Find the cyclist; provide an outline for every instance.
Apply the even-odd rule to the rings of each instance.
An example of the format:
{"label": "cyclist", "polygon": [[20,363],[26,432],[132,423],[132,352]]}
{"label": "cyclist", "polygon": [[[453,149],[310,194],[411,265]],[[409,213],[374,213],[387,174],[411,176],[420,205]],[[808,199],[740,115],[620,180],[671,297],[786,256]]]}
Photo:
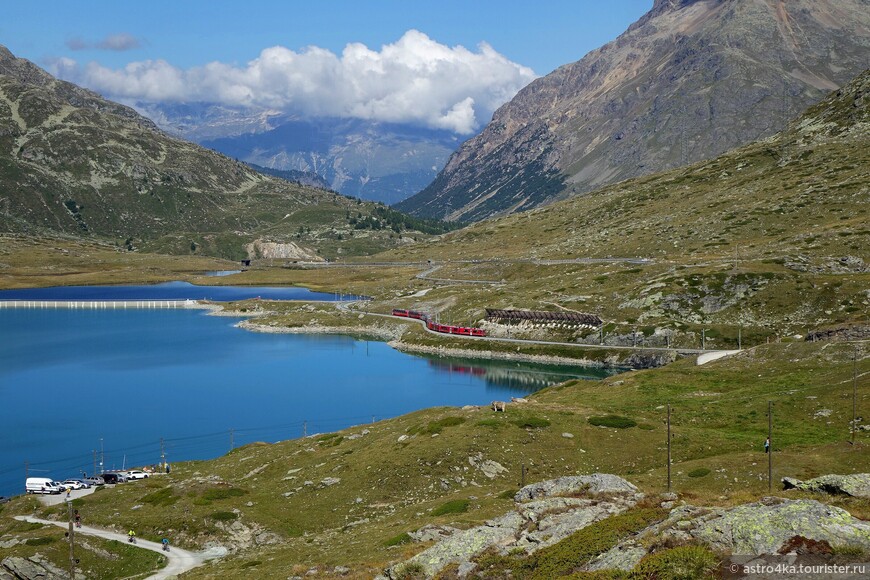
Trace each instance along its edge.
{"label": "cyclist", "polygon": [[135,533],[131,528],[128,533],[128,542],[131,543],[136,543],[135,537]]}
{"label": "cyclist", "polygon": [[169,550],[169,541],[167,538],[163,538],[161,544],[162,542],[162,548],[163,550],[168,552]]}
{"label": "cyclist", "polygon": [[78,510],[75,510],[74,513],[75,525],[80,528],[81,526],[81,516]]}

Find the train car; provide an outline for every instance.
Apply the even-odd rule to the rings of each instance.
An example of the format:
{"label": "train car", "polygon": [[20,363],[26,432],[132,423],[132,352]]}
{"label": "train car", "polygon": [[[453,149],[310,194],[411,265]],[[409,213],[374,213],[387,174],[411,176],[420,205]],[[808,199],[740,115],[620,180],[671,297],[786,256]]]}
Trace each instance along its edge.
{"label": "train car", "polygon": [[428,329],[435,332],[468,336],[485,337],[486,333],[483,329],[468,327],[462,327],[435,323],[426,313],[422,312],[404,309],[392,309],[392,315],[395,316],[415,319],[423,321]]}

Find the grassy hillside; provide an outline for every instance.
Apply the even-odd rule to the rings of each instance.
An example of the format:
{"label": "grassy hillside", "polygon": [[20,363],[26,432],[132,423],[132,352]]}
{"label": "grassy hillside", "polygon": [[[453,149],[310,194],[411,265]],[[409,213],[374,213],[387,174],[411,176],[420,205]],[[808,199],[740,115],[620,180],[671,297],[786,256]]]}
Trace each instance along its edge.
{"label": "grassy hillside", "polygon": [[333,258],[343,255],[369,254],[412,241],[413,226],[390,215],[383,205],[368,203],[261,174],[244,164],[188,142],[171,137],[131,109],[106,100],[89,91],[59,80],[0,46],[0,215],[0,232],[39,237],[59,235],[114,243],[127,250],[140,249],[173,254],[203,254],[238,259],[250,254],[263,255],[263,250],[246,251],[245,245],[256,240],[299,245],[270,254]]}
{"label": "grassy hillside", "polygon": [[[672,404],[673,488],[689,503],[731,505],[767,494],[767,464],[762,444],[767,433],[767,403],[773,401],[774,491],[783,475],[806,478],[825,473],[870,471],[869,432],[860,431],[856,447],[848,444],[855,345],[796,343],[764,346],[700,368],[686,360],[661,369],[623,374],[598,382],[579,381],[540,391],[527,404],[511,404],[503,415],[484,409],[435,408],[338,432],[272,444],[250,444],[216,460],[174,465],[172,473],[106,490],[76,501],[87,522],[123,530],[133,526],[142,537],[155,539],[169,533],[175,543],[192,548],[215,542],[231,547],[231,556],[188,574],[191,579],[244,575],[253,569],[260,578],[301,573],[316,566],[326,578],[334,566],[349,566],[357,577],[365,577],[422,549],[420,544],[406,543],[403,534],[430,523],[467,527],[509,510],[525,464],[527,483],[572,473],[607,472],[620,474],[653,495],[666,490],[666,403]],[[858,406],[864,416],[870,400],[867,344],[858,347]],[[870,517],[870,502],[834,497],[833,502],[864,518]],[[20,498],[4,509],[4,515],[32,512],[36,500]],[[484,459],[498,462],[507,470],[490,479],[478,467]],[[628,418],[627,428],[607,427],[616,422],[595,419],[611,415]],[[3,517],[0,534],[20,533]],[[41,515],[60,517],[58,508],[35,508]]]}
{"label": "grassy hillside", "polygon": [[[640,326],[708,327],[736,342],[737,326],[759,337],[801,333],[811,326],[866,320],[870,298],[870,153],[870,74],[866,73],[795,120],[786,132],[703,163],[649,177],[626,181],[550,207],[474,225],[432,243],[403,248],[387,255],[400,260],[455,260],[436,274],[439,278],[492,280],[501,284],[433,290],[425,299],[450,304],[450,314],[462,322],[479,319],[483,307],[580,310],[600,313],[606,320]],[[540,264],[542,260],[620,257],[650,258],[650,264]]]}

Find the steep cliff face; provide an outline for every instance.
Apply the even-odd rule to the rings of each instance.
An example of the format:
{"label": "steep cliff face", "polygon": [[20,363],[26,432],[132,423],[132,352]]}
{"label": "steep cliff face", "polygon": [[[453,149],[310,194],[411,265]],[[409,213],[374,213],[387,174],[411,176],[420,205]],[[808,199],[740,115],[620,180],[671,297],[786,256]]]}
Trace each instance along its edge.
{"label": "steep cliff face", "polygon": [[651,11],[612,42],[528,85],[511,101],[499,109],[483,132],[460,147],[431,185],[396,208],[419,215],[460,220],[476,220],[535,207],[557,199],[587,192],[603,185],[713,157],[736,146],[773,134],[784,127],[787,120],[860,72],[870,59],[870,1],[854,0],[657,0]]}

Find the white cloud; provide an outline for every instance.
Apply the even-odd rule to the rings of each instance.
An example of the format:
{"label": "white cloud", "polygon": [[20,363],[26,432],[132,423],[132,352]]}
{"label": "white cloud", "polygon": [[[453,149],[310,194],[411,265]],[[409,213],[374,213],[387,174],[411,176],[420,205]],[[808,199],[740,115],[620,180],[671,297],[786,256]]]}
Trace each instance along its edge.
{"label": "white cloud", "polygon": [[95,42],[89,42],[79,37],[74,37],[67,40],[65,44],[70,50],[77,51],[94,49],[119,52],[131,50],[141,47],[141,43],[139,39],[127,33],[120,33],[107,36],[102,40]]}
{"label": "white cloud", "polygon": [[533,70],[510,61],[483,42],[475,53],[461,46],[450,47],[437,43],[419,31],[409,30],[395,43],[383,46],[378,53],[359,43],[348,44],[339,56],[327,50],[312,46],[298,52],[279,46],[264,49],[259,56],[242,67],[216,62],[186,70],[180,69],[163,60],[133,62],[121,69],[111,69],[93,62],[83,66],[69,59],[60,59],[54,63],[52,72],[60,77],[86,86],[114,99],[159,102],[204,102],[272,108],[309,116],[353,117],[379,121],[410,123],[468,134],[490,119],[491,113],[535,77]]}
{"label": "white cloud", "polygon": [[131,35],[125,33],[121,33],[108,36],[100,42],[96,44],[97,48],[104,50],[117,51],[125,51],[139,48],[141,44],[139,40]]}

